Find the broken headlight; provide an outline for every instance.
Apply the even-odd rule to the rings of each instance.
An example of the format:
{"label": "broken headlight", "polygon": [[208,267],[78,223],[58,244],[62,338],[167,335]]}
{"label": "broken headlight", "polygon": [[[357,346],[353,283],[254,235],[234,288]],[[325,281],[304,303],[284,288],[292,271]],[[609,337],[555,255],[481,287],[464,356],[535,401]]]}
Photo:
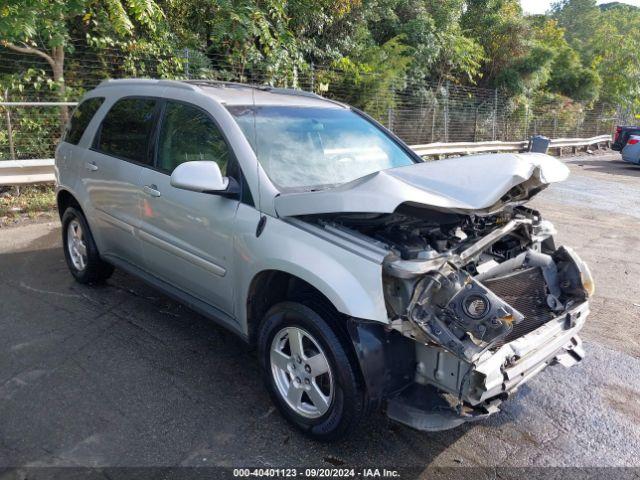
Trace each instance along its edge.
{"label": "broken headlight", "polygon": [[558,266],[558,271],[560,282],[560,287],[563,293],[569,297],[581,297],[585,299],[593,295],[595,291],[595,283],[589,268],[583,260],[570,248],[562,245],[553,255],[555,261]]}

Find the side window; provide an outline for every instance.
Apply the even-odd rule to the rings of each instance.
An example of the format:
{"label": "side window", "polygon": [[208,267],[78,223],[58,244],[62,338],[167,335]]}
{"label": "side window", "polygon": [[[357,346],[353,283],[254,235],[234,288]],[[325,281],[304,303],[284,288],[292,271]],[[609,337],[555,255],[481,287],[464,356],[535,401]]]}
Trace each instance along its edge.
{"label": "side window", "polygon": [[97,111],[104,101],[104,97],[97,97],[84,100],[75,110],[70,120],[70,124],[65,136],[64,141],[72,144],[77,145],[81,138],[86,128]]}
{"label": "side window", "polygon": [[170,173],[179,165],[184,162],[205,160],[218,162],[222,175],[226,175],[227,167],[231,155],[228,147],[218,128],[211,118],[202,110],[182,103],[167,101],[164,113],[158,144],[158,161],[157,168]]}
{"label": "side window", "polygon": [[124,98],[115,103],[105,117],[102,123],[95,146],[100,151],[107,154],[142,163],[150,163],[148,152],[148,145],[151,133],[153,129],[156,100],[147,98]]}

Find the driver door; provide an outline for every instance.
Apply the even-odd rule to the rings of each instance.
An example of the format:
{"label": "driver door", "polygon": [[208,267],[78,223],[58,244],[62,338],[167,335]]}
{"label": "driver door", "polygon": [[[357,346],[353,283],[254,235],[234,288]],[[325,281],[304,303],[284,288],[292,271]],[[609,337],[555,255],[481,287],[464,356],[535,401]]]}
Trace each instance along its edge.
{"label": "driver door", "polygon": [[205,193],[199,193],[176,188],[170,185],[170,174],[180,164],[187,161],[206,160],[217,162],[224,177],[227,172],[227,165],[233,160],[231,150],[209,113],[193,105],[178,101],[166,100],[162,109],[155,155],[155,169],[145,169],[142,178],[143,198],[141,212],[140,233],[147,271],[160,279],[233,316],[233,231],[239,200]]}

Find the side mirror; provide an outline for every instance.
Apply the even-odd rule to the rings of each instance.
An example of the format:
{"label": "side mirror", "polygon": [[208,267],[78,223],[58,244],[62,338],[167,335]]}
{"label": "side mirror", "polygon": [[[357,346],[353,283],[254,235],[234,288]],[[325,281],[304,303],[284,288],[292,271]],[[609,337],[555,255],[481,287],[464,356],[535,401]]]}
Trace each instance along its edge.
{"label": "side mirror", "polygon": [[226,196],[233,196],[239,192],[239,187],[237,182],[232,178],[222,176],[220,169],[217,163],[212,161],[189,161],[181,164],[175,168],[171,176],[170,182],[173,187],[196,192],[216,194]]}

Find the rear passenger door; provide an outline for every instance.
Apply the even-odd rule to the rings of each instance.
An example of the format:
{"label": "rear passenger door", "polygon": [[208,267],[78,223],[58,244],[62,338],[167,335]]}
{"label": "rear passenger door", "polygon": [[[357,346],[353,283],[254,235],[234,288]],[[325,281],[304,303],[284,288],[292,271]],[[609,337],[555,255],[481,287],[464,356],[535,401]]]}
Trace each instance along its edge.
{"label": "rear passenger door", "polygon": [[142,97],[127,97],[117,100],[106,114],[96,134],[92,148],[85,157],[85,176],[86,190],[93,207],[101,241],[101,253],[108,257],[115,257],[140,268],[145,267],[139,238],[135,235],[140,222],[140,209],[143,195],[141,180],[142,174],[152,163],[150,141],[158,113],[159,102],[156,98]]}
{"label": "rear passenger door", "polygon": [[231,269],[233,254],[233,229],[235,216],[239,203],[238,199],[178,189],[170,185],[170,174],[180,164],[187,161],[206,160],[217,162],[223,175],[228,175],[230,166],[235,164],[235,159],[221,132],[210,114],[194,105],[174,100],[165,100],[156,141],[156,158],[155,169],[145,169],[142,174],[143,194],[140,231],[147,269],[161,279],[233,317],[233,273]]}

